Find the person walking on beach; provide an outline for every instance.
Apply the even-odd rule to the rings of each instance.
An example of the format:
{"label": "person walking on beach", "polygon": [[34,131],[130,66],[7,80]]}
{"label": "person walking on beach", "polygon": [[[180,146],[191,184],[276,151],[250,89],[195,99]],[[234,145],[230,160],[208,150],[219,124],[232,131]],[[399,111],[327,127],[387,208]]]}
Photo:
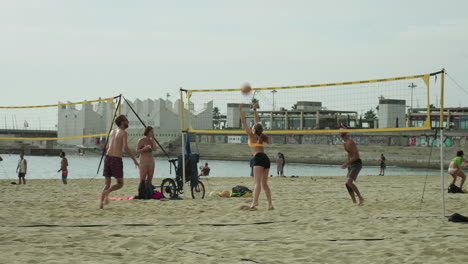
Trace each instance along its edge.
{"label": "person walking on beach", "polygon": [[67,184],[68,168],[67,170],[68,165],[68,161],[66,157],[64,156],[66,156],[65,152],[61,152],[60,156],[61,158],[61,163],[60,168],[57,172],[63,171],[62,172],[62,181],[65,186]]}
{"label": "person walking on beach", "polygon": [[17,166],[16,171],[18,173],[19,183],[17,184],[26,184],[25,178],[27,171],[27,162],[25,158],[24,160],[24,153],[21,153],[20,155],[20,159]]}
{"label": "person walking on beach", "polygon": [[[362,167],[362,161],[361,161],[357,147],[354,141],[350,138],[346,132],[341,132],[340,135],[343,140],[343,145],[345,150],[348,154],[348,158],[346,162],[341,166],[342,170],[348,168],[346,183],[345,185],[352,199],[353,203],[356,203],[355,193],[358,197],[359,201],[359,205],[364,205],[364,200],[359,191],[357,187],[354,183],[356,180],[359,173]],[[339,127],[347,130],[347,127],[341,126]]]}
{"label": "person walking on beach", "polygon": [[382,152],[380,162],[380,171],[379,176],[384,176],[386,166],[385,161],[386,163],[386,159],[383,154]]}
{"label": "person walking on beach", "polygon": [[280,176],[284,177],[284,170],[283,172],[284,166],[284,155],[280,152],[278,152],[276,161],[277,169],[277,175]]}
{"label": "person walking on beach", "polygon": [[239,104],[239,109],[242,125],[248,136],[248,144],[254,158],[253,174],[255,185],[252,203],[250,206],[243,207],[242,209],[257,210],[259,196],[262,188],[263,187],[267,198],[269,211],[274,209],[272,202],[271,191],[268,185],[268,175],[270,168],[270,159],[264,152],[264,143],[270,144],[269,138],[263,133],[263,128],[259,121],[259,117],[256,110],[258,107],[258,102],[253,105],[255,123],[253,128],[249,128],[246,121],[243,111],[243,104]]}
{"label": "person walking on beach", "polygon": [[[129,148],[127,143],[128,137],[126,130],[128,127],[129,122],[125,115],[121,115],[116,118],[115,123],[118,127],[118,128],[111,131],[108,141],[108,147],[106,151],[106,155],[104,161],[104,168],[103,175],[105,178],[105,184],[101,195],[100,206],[101,210],[109,201],[108,198],[110,193],[123,187],[124,181],[123,176],[123,161],[122,163],[123,150],[131,157],[137,167],[139,164]],[[111,186],[112,182],[111,177],[116,177],[117,183]]]}
{"label": "person walking on beach", "polygon": [[153,152],[157,151],[157,146],[154,137],[154,132],[152,126],[147,126],[144,131],[144,137],[140,139],[137,143],[136,151],[139,156],[140,161],[139,162],[139,166],[140,184],[144,180],[148,180],[151,185],[153,177],[155,168],[155,161],[153,156]]}
{"label": "person walking on beach", "polygon": [[461,150],[459,150],[456,157],[452,159],[448,169],[449,174],[453,177],[453,180],[451,184],[455,185],[456,180],[458,175],[461,179],[460,188],[461,190],[465,181],[466,177],[462,170],[467,165],[463,166],[463,163],[468,163],[468,160],[464,160],[464,152]]}

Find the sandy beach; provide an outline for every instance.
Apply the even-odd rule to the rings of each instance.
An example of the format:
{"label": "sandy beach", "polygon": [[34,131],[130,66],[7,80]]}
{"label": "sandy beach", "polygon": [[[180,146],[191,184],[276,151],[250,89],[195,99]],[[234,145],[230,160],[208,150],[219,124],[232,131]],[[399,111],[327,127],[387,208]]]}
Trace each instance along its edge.
{"label": "sandy beach", "polygon": [[[420,203],[426,176],[359,176],[357,184],[366,200],[364,207],[352,205],[344,185],[344,177],[326,177],[270,178],[275,210],[268,212],[265,196],[261,195],[259,211],[241,211],[240,206],[250,203],[250,198],[218,198],[208,197],[203,200],[133,200],[113,201],[103,210],[98,209],[98,198],[103,182],[102,177],[92,179],[70,180],[67,186],[62,185],[60,180],[29,180],[26,186],[11,185],[11,180],[0,180],[0,242],[1,248],[0,263],[247,263],[462,263],[468,261],[467,238],[467,225],[448,222],[446,218],[441,218],[440,185],[439,176],[428,176],[425,188],[424,202]],[[252,189],[252,178],[221,178],[205,180],[207,192],[230,189],[236,185],[244,185]],[[458,213],[468,215],[468,194],[446,194],[446,214]],[[130,179],[122,189],[111,196],[130,196],[136,194],[136,179]],[[161,179],[156,179],[154,184],[159,184]]]}

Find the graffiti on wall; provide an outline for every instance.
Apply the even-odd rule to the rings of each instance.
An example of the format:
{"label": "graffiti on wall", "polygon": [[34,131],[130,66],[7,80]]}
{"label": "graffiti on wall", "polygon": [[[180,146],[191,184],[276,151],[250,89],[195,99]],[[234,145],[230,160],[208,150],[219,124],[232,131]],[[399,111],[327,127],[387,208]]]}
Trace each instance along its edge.
{"label": "graffiti on wall", "polygon": [[[440,147],[440,136],[428,135],[423,134],[418,136],[390,136],[368,135],[350,135],[357,145],[370,145],[393,146],[436,147]],[[338,135],[312,135],[289,135],[285,136],[281,135],[275,135],[270,137],[272,144],[306,144],[329,145],[342,145],[342,138]],[[246,143],[248,138],[244,135],[240,136],[214,135],[198,135],[197,142],[204,143]],[[444,136],[442,142],[444,147],[463,147],[468,146],[468,136]]]}
{"label": "graffiti on wall", "polygon": [[[440,137],[431,135],[422,135],[418,136],[413,136],[409,137],[409,146],[417,146],[428,147],[432,146],[435,147],[439,147],[440,145]],[[446,147],[459,146],[463,146],[464,144],[463,145],[459,144],[454,144],[454,141],[458,141],[458,143],[462,140],[460,139],[466,140],[466,137],[458,137],[444,136],[442,140],[443,146]]]}

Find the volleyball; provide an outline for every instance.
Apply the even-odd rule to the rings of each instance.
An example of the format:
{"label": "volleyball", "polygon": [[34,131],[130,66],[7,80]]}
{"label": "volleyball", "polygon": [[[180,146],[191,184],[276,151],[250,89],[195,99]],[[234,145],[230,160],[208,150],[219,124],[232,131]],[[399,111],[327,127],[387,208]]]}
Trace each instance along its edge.
{"label": "volleyball", "polygon": [[246,83],[242,85],[241,90],[241,91],[243,95],[247,95],[251,93],[252,89],[249,83]]}

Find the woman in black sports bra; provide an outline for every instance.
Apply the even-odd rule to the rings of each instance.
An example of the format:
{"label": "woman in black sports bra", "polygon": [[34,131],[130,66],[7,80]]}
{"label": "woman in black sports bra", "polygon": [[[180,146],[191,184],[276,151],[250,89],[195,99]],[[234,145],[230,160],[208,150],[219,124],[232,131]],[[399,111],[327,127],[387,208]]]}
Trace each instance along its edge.
{"label": "woman in black sports bra", "polygon": [[269,138],[263,132],[263,128],[259,121],[259,117],[257,112],[258,102],[253,105],[254,114],[254,118],[255,124],[253,128],[249,128],[246,122],[245,116],[242,110],[244,105],[239,104],[239,108],[242,125],[246,132],[248,136],[248,144],[252,153],[254,162],[253,172],[254,178],[255,186],[253,194],[253,200],[251,206],[245,209],[255,210],[258,205],[259,195],[263,186],[268,202],[269,211],[274,209],[272,204],[271,191],[268,185],[268,176],[270,168],[270,160],[268,156],[264,153],[264,143],[270,144]]}

